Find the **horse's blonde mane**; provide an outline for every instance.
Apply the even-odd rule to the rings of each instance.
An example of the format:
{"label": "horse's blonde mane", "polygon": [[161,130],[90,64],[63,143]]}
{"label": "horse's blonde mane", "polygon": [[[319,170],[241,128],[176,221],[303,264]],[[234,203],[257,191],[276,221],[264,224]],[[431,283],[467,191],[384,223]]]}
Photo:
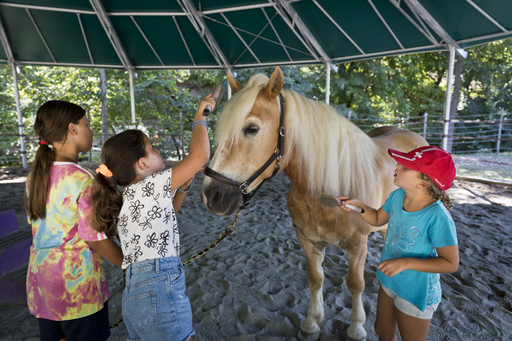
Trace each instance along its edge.
{"label": "horse's blonde mane", "polygon": [[[376,181],[376,158],[379,151],[377,145],[361,130],[326,104],[308,99],[291,90],[283,90],[282,93],[286,108],[284,122],[286,131],[285,142],[285,155],[293,154],[297,163],[302,171],[301,177],[307,182],[310,194],[315,195],[323,194],[340,196],[347,195],[365,198]],[[268,84],[269,78],[262,74],[253,75],[244,88],[234,95],[224,108],[218,120],[216,139],[222,143],[236,143],[240,137],[244,122],[252,107],[260,90]],[[222,150],[223,145],[217,147]]]}

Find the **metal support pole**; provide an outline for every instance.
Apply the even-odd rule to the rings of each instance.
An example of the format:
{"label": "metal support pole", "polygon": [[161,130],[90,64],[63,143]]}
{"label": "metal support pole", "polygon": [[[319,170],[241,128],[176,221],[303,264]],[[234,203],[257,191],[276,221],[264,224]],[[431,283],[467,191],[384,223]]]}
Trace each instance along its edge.
{"label": "metal support pole", "polygon": [[133,129],[137,128],[136,127],[135,105],[134,90],[134,69],[132,68],[129,69],[130,89],[131,111]]}
{"label": "metal support pole", "polygon": [[348,112],[348,119],[350,122],[351,118],[351,113],[352,113],[350,109]]}
{"label": "metal support pole", "polygon": [[228,100],[230,99],[232,95],[232,91],[230,86],[228,81],[227,90],[227,94]]}
{"label": "metal support pole", "polygon": [[185,156],[184,137],[184,128],[183,115],[183,111],[181,107],[179,110],[180,129],[180,144],[181,156],[180,160],[184,160],[183,159]]}
{"label": "metal support pole", "polygon": [[330,85],[331,65],[328,61],[326,64],[326,96],[325,101],[327,105],[329,105],[330,93]]}
{"label": "metal support pole", "polygon": [[448,152],[451,152],[451,150],[447,150],[448,146],[448,138],[450,115],[451,97],[452,97],[453,75],[455,55],[455,46],[451,45],[449,47],[449,61],[447,79],[446,93],[445,97],[444,110],[444,122],[443,133],[442,148]]}
{"label": "metal support pole", "polygon": [[20,100],[18,84],[17,71],[17,67],[16,63],[11,63],[13,75],[14,92],[15,98],[16,108],[18,119],[20,141],[22,160],[23,168],[27,170],[27,159],[25,141],[24,130],[23,119],[20,106]]}
{"label": "metal support pole", "polygon": [[424,117],[423,134],[423,138],[426,139],[427,127],[427,123],[428,113],[424,113]]}
{"label": "metal support pole", "polygon": [[496,155],[499,156],[500,150],[501,139],[503,122],[504,111],[502,107],[501,109],[500,116],[500,120],[498,132],[497,143],[496,151]]}

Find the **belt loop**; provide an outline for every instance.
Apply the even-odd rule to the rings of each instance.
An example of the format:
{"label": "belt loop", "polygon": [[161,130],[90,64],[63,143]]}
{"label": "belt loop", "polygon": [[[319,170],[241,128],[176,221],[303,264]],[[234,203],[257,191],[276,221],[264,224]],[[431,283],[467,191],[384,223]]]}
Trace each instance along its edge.
{"label": "belt loop", "polygon": [[155,261],[155,268],[157,275],[159,272],[159,258],[156,258]]}

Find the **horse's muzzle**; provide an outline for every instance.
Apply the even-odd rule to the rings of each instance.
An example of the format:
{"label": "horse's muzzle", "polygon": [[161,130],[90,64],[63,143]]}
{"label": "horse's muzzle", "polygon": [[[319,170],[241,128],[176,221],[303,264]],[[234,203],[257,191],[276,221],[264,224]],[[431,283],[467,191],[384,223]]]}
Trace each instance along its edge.
{"label": "horse's muzzle", "polygon": [[238,210],[241,198],[241,192],[236,188],[228,186],[214,180],[204,182],[201,191],[201,197],[207,209],[216,215],[227,216],[234,214]]}

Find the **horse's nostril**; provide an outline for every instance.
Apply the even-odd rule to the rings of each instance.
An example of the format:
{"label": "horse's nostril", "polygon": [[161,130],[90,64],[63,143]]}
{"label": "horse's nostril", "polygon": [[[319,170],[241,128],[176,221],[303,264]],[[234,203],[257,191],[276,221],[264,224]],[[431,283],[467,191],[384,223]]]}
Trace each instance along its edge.
{"label": "horse's nostril", "polygon": [[218,203],[222,202],[223,196],[222,192],[217,190],[211,192],[208,198],[208,202],[213,204],[214,203]]}

